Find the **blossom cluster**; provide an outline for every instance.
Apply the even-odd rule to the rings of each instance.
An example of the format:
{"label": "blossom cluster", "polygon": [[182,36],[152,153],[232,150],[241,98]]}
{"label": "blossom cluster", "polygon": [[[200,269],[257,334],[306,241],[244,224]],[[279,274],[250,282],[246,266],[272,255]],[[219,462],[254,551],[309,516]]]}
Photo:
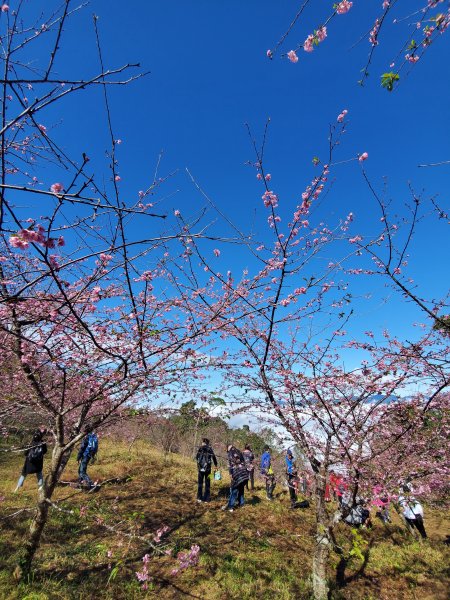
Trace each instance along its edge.
{"label": "blossom cluster", "polygon": [[62,235],[56,238],[47,237],[45,234],[46,230],[42,225],[38,224],[35,230],[33,225],[29,228],[20,230],[9,238],[9,243],[11,247],[23,250],[27,249],[30,243],[34,243],[47,248],[55,248],[56,245],[60,247],[65,245],[65,241]]}
{"label": "blossom cluster", "polygon": [[197,565],[199,561],[200,546],[196,544],[193,544],[189,552],[178,552],[177,558],[179,562],[179,566],[172,570],[172,575],[177,575],[180,571],[188,568]]}
{"label": "blossom cluster", "polygon": [[142,559],[143,565],[141,571],[137,571],[136,574],[138,581],[142,583],[142,590],[148,590],[148,582],[150,578],[148,566],[149,566],[150,556],[149,554],[145,554]]}

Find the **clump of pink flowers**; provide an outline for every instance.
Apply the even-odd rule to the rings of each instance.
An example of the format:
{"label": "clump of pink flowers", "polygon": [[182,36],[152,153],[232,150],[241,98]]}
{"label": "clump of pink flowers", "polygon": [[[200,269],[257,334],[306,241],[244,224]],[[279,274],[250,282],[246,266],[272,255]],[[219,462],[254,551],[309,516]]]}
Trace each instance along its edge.
{"label": "clump of pink flowers", "polygon": [[178,553],[177,558],[179,562],[179,566],[175,569],[172,570],[172,575],[177,575],[180,571],[188,568],[197,565],[199,561],[200,547],[199,545],[193,544],[189,552],[182,552]]}
{"label": "clump of pink flowers", "polygon": [[337,120],[340,123],[344,121],[345,117],[348,113],[348,111],[349,110],[345,109],[338,115]]}
{"label": "clump of pink flowers", "polygon": [[344,14],[348,12],[351,8],[353,4],[354,3],[348,0],[344,0],[335,5],[336,13],[339,14]]}
{"label": "clump of pink flowers", "polygon": [[150,554],[145,554],[142,559],[143,565],[141,571],[137,571],[136,574],[138,581],[142,583],[142,589],[147,591],[148,587],[148,582],[150,578],[148,567],[150,559]]}
{"label": "clump of pink flowers", "polygon": [[263,202],[265,207],[269,207],[271,206],[275,209],[278,205],[278,198],[276,194],[272,191],[266,191],[262,197]]}
{"label": "clump of pink flowers", "polygon": [[57,238],[46,237],[46,229],[39,223],[36,227],[34,224],[27,229],[23,228],[9,238],[9,243],[11,247],[24,250],[28,248],[30,243],[34,243],[49,248],[55,248],[55,246],[65,246],[65,241],[62,235]]}
{"label": "clump of pink flowers", "polygon": [[166,525],[161,526],[156,532],[155,537],[154,535],[153,539],[155,543],[159,543],[160,542],[162,537],[168,532],[170,531],[170,527]]}
{"label": "clump of pink flowers", "polygon": [[288,59],[293,63],[297,63],[299,59],[295,51],[294,50],[290,50],[287,54]]}
{"label": "clump of pink flowers", "polygon": [[4,12],[8,12],[9,10],[9,5],[6,4],[6,3],[1,6],[1,11]]}
{"label": "clump of pink flowers", "polygon": [[370,31],[369,36],[369,40],[373,47],[374,46],[378,45],[378,38],[377,40],[380,23],[379,19],[376,19],[372,30]]}
{"label": "clump of pink flowers", "polygon": [[55,194],[60,194],[62,191],[63,193],[64,188],[63,184],[59,183],[55,183],[50,186],[50,191]]}
{"label": "clump of pink flowers", "polygon": [[327,29],[325,26],[321,26],[319,29],[314,32],[314,34],[309,34],[304,42],[303,47],[304,51],[308,52],[312,52],[314,48],[314,45],[317,45],[324,40],[327,36]]}

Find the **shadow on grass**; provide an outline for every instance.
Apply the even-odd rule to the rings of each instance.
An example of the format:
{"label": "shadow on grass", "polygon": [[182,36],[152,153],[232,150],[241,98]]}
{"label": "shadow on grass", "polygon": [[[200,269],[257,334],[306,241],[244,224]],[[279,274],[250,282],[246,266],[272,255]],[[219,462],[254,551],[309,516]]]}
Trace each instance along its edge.
{"label": "shadow on grass", "polygon": [[351,558],[350,556],[342,556],[336,568],[336,586],[340,589],[345,587],[354,581],[363,576],[369,560],[371,548],[373,547],[374,542],[374,538],[372,537],[369,542],[368,546],[363,553],[363,560],[362,564],[356,572],[351,575],[347,577],[345,574],[346,569]]}
{"label": "shadow on grass", "polygon": [[[65,580],[70,574],[70,584],[75,588],[86,584],[86,580],[91,576],[95,576],[96,585],[106,585],[111,573],[111,567],[115,566],[105,562],[91,567],[84,567],[77,569],[72,568],[62,569],[41,569],[33,572],[33,582],[45,583],[49,578]],[[202,600],[202,598],[181,587],[177,584],[165,577],[156,574],[152,574],[152,581],[158,584],[162,588],[171,588],[183,597],[192,598]],[[134,577],[134,569],[130,566],[141,561],[142,556],[140,555],[129,557],[120,563],[123,566],[131,567],[129,575]],[[97,577],[100,575],[104,581],[100,582]]]}

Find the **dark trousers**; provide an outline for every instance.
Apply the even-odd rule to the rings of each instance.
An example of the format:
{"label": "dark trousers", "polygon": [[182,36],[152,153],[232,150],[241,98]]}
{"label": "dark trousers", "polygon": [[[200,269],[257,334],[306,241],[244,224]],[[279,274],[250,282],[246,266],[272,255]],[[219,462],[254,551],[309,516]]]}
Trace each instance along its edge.
{"label": "dark trousers", "polygon": [[295,504],[297,500],[296,490],[294,485],[295,481],[295,475],[288,474],[288,484],[291,503],[291,506]]}
{"label": "dark trousers", "polygon": [[266,491],[267,497],[271,499],[273,498],[273,493],[276,484],[274,475],[265,475]]}
{"label": "dark trousers", "polygon": [[405,517],[405,519],[412,528],[416,528],[419,532],[422,538],[427,538],[427,535],[424,526],[423,519],[421,515],[416,515],[416,519],[410,519]]}
{"label": "dark trousers", "polygon": [[85,481],[90,485],[92,485],[92,481],[88,475],[87,472],[87,467],[91,458],[90,456],[83,456],[80,462],[79,463],[79,468],[78,472],[79,476],[79,481],[81,482]]}
{"label": "dark trousers", "polygon": [[[254,489],[254,469],[252,469],[252,470],[248,472],[249,476],[249,480],[247,480],[246,485],[247,489],[255,490]],[[249,486],[250,483],[250,488]]]}
{"label": "dark trousers", "polygon": [[[210,501],[210,496],[211,470],[206,471],[198,471],[198,486],[197,499],[204,501]],[[204,483],[204,493],[203,490],[203,481]]]}

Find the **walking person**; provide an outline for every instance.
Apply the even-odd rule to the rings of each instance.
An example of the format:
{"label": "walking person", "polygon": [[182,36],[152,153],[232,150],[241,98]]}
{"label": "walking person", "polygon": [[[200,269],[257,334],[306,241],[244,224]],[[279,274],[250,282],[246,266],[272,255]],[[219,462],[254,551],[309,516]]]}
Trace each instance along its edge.
{"label": "walking person", "polygon": [[276,485],[274,472],[271,463],[271,455],[269,446],[266,445],[264,448],[264,452],[261,458],[261,473],[265,480],[266,494],[268,500],[273,500],[273,492]]}
{"label": "walking person", "polygon": [[423,520],[423,506],[413,497],[407,498],[403,496],[399,496],[398,503],[402,510],[405,520],[412,530],[416,528],[423,539],[427,539],[427,536]]}
{"label": "walking person", "polygon": [[196,457],[198,472],[197,502],[210,502],[210,494],[211,474],[212,462],[216,468],[217,466],[217,460],[208,438],[203,438],[202,443],[198,450]]}
{"label": "walking person", "polygon": [[40,490],[44,487],[43,472],[43,464],[44,456],[47,451],[47,445],[43,440],[45,433],[45,428],[40,428],[34,432],[30,447],[25,452],[25,460],[21,475],[15,488],[14,493],[18,492],[22,486],[27,475],[35,473],[38,481],[38,489]]}
{"label": "walking person", "polygon": [[286,468],[287,482],[290,496],[291,508],[295,508],[297,501],[297,493],[298,475],[293,454],[291,450],[287,450],[285,458]]}
{"label": "walking person", "polygon": [[89,487],[93,487],[94,485],[87,473],[87,468],[89,463],[96,455],[98,451],[98,435],[94,432],[89,432],[83,439],[78,453],[77,460],[79,464],[78,474],[79,476],[79,481],[81,484],[86,483]]}
{"label": "walking person", "polygon": [[251,449],[250,445],[247,444],[243,452],[244,461],[248,472],[249,478],[246,485],[248,490],[250,483],[250,488],[253,492],[254,488],[254,461],[255,457]]}

